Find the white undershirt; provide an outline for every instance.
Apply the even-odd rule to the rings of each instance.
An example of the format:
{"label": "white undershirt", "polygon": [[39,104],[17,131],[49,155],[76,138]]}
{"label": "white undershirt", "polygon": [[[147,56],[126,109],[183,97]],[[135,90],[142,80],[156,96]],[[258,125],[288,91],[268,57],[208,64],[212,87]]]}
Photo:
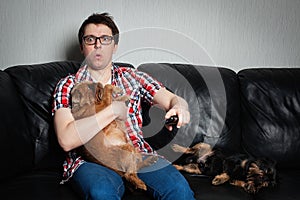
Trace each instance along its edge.
{"label": "white undershirt", "polygon": [[104,85],[111,84],[111,78],[104,84]]}

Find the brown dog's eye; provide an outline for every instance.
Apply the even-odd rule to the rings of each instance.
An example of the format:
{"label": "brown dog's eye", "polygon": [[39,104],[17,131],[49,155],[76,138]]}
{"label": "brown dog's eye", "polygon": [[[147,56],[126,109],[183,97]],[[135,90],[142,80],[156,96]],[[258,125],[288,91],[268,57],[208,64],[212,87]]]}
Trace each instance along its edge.
{"label": "brown dog's eye", "polygon": [[97,97],[99,97],[96,99],[101,100],[102,100],[102,96],[101,93],[98,93]]}
{"label": "brown dog's eye", "polygon": [[88,89],[94,91],[95,89],[95,84],[88,84]]}

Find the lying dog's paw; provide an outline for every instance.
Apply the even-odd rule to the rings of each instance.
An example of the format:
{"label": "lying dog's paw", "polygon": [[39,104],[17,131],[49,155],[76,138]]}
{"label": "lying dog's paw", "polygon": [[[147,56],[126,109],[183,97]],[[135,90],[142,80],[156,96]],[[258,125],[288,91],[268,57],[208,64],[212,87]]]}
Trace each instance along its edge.
{"label": "lying dog's paw", "polygon": [[222,173],[222,174],[215,176],[213,180],[212,179],[212,184],[215,185],[219,185],[224,183],[230,179],[230,178],[226,173]]}
{"label": "lying dog's paw", "polygon": [[215,185],[219,185],[224,183],[226,181],[223,181],[223,179],[221,177],[217,176],[212,180],[212,184]]}
{"label": "lying dog's paw", "polygon": [[244,190],[249,193],[252,193],[253,194],[257,192],[257,190],[254,184],[255,183],[246,183],[244,187]]}
{"label": "lying dog's paw", "polygon": [[179,165],[173,164],[173,165],[176,169],[180,171],[180,170],[184,170],[184,167]]}
{"label": "lying dog's paw", "polygon": [[183,153],[186,151],[186,148],[181,146],[177,144],[173,144],[171,147],[174,152],[178,152]]}

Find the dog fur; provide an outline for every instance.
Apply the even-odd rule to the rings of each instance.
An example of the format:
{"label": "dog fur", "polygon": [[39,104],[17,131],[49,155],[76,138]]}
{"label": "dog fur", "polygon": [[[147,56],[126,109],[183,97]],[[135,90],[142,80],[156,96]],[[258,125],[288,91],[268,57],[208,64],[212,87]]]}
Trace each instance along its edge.
{"label": "dog fur", "polygon": [[[155,156],[151,156],[143,161],[142,156],[134,147],[126,135],[125,126],[125,122],[117,119],[104,128],[85,144],[76,149],[79,154],[86,160],[92,162],[105,166],[115,171],[127,180],[135,189],[138,188],[143,190],[147,190],[147,186],[145,184],[137,175],[137,171],[141,168],[149,165],[156,161],[157,157]],[[102,110],[111,104],[113,100],[118,101],[123,101],[124,103],[129,100],[128,96],[117,96],[121,91],[121,89],[115,86],[108,84],[103,87],[101,83],[83,82],[75,85],[71,93],[72,97],[72,113],[75,119],[79,119],[90,116]]]}
{"label": "dog fur", "polygon": [[175,144],[171,147],[175,152],[179,152],[184,154],[188,156],[182,165],[173,164],[178,170],[185,171],[189,173],[208,175],[213,177],[212,184],[215,185],[220,185],[228,181],[232,185],[237,186],[243,188],[246,192],[251,193],[256,193],[262,188],[270,186],[275,186],[277,177],[275,165],[276,165],[276,162],[270,159],[266,158],[252,158],[244,154],[236,154],[228,156],[225,156],[220,149],[212,149],[210,145],[205,143],[198,143],[192,147],[188,148]]}

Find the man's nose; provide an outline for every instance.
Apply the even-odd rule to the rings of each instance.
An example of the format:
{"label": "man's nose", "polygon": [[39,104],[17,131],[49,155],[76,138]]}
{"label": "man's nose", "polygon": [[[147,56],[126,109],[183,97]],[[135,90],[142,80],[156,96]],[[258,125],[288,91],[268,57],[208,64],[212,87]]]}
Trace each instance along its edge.
{"label": "man's nose", "polygon": [[101,48],[101,45],[100,38],[96,38],[96,40],[94,46],[95,49]]}

